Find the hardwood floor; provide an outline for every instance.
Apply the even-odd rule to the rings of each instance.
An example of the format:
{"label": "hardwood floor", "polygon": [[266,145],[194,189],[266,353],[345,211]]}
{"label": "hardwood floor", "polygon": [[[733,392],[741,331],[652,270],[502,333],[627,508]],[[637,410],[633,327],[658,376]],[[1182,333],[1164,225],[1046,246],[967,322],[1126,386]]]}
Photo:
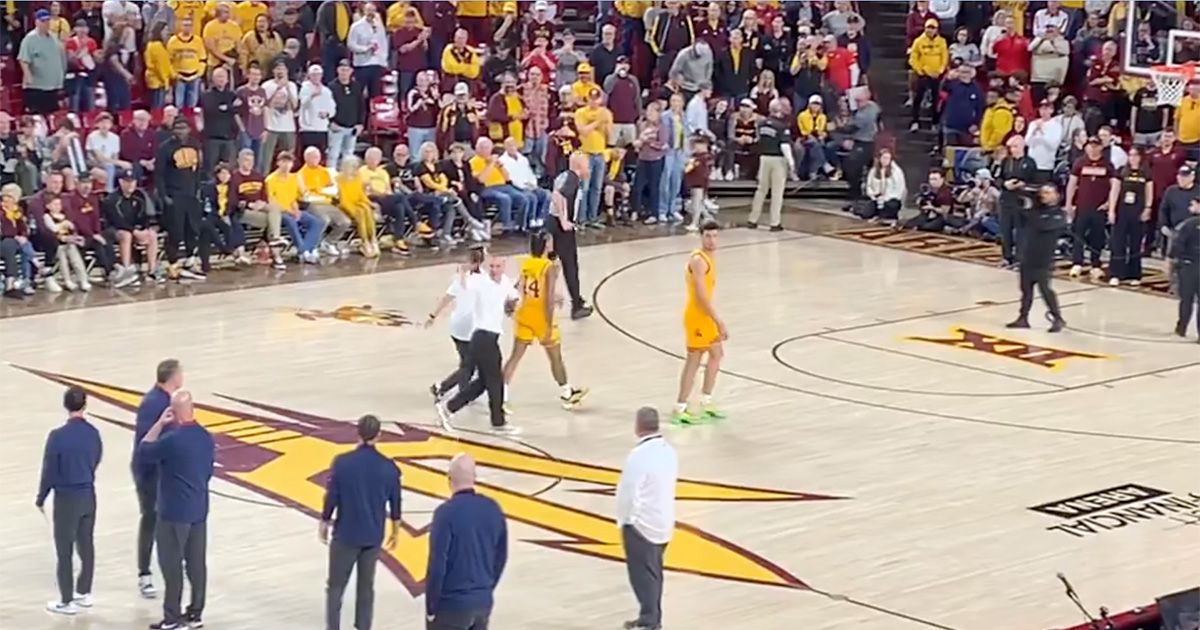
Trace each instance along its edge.
{"label": "hardwood floor", "polygon": [[[1070,328],[1057,336],[1044,331],[1041,304],[1035,305],[1033,330],[1004,330],[1015,312],[1016,278],[1011,272],[817,235],[738,230],[721,233],[716,304],[732,332],[716,397],[730,417],[717,425],[666,430],[681,459],[677,530],[667,557],[665,628],[742,630],[1063,627],[1078,619],[1054,575],[1065,572],[1088,604],[1122,610],[1197,584],[1196,560],[1200,558],[1200,419],[1195,384],[1200,371],[1200,348],[1169,336],[1176,304],[1162,297],[1065,282],[1057,284]],[[425,525],[445,490],[446,458],[467,449],[483,463],[480,480],[510,516],[510,561],[497,594],[494,629],[615,629],[636,610],[620,558],[611,489],[633,439],[632,412],[647,403],[668,411],[678,383],[684,263],[697,238],[680,236],[595,245],[581,251],[583,279],[598,311],[589,320],[561,323],[570,381],[593,388],[583,408],[571,414],[559,408],[547,365],[536,350],[526,358],[512,387],[513,420],[526,430],[519,441],[491,438],[483,408],[464,411],[455,436],[436,431],[426,385],[448,372],[455,360],[445,329],[417,326],[453,273],[447,264],[83,309],[0,319],[0,538],[0,628],[141,629],[161,612],[135,593],[134,543],[138,510],[128,468],[132,411],[162,357],[177,357],[220,447],[209,530],[208,628],[322,628],[326,551],[315,538],[321,474],[334,454],[351,447],[345,423],[368,411],[386,418],[390,437],[381,447],[402,467],[407,535],[377,575],[376,628],[422,629]],[[55,594],[49,527],[32,505],[44,435],[61,421],[60,394],[64,383],[84,383],[106,450],[98,481],[96,608],[72,620],[52,619],[41,608]]]}

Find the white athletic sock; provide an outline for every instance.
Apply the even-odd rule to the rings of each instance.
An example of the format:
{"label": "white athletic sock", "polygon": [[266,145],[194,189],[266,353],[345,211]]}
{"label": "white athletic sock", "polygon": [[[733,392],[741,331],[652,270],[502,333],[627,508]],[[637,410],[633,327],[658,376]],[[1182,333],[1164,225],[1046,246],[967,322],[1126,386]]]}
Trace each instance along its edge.
{"label": "white athletic sock", "polygon": [[509,386],[505,385],[503,389],[503,398],[504,402],[511,402],[510,391]]}
{"label": "white athletic sock", "polygon": [[569,384],[565,384],[561,386],[561,397],[566,398],[571,396],[574,390],[574,388]]}
{"label": "white athletic sock", "polygon": [[678,402],[675,409],[677,413],[683,413],[687,411],[688,403],[686,402]]}
{"label": "white athletic sock", "polygon": [[713,404],[713,397],[709,394],[703,394],[701,401],[703,406],[708,407]]}

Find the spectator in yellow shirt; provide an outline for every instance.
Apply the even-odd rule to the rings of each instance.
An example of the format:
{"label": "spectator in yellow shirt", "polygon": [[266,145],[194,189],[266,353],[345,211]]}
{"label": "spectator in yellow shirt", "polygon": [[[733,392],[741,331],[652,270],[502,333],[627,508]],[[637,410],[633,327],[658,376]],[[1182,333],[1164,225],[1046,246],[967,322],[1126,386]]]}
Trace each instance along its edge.
{"label": "spectator in yellow shirt", "polygon": [[494,143],[486,137],[476,141],[475,154],[468,162],[472,173],[481,185],[480,200],[485,204],[495,204],[505,233],[516,230],[513,220],[513,211],[524,218],[528,198],[518,189],[514,187],[498,156],[494,154]]}
{"label": "spectator in yellow shirt", "polygon": [[270,18],[266,15],[259,15],[255,20],[252,30],[246,32],[242,37],[238,47],[238,59],[243,72],[248,71],[251,62],[257,62],[260,69],[266,70],[271,67],[272,61],[278,57],[283,52],[284,44],[282,37],[270,27]]}
{"label": "spectator in yellow shirt", "polygon": [[588,156],[590,177],[584,186],[586,193],[586,203],[580,204],[580,213],[577,222],[585,225],[594,223],[600,220],[599,211],[604,178],[606,170],[605,161],[607,142],[613,119],[611,111],[604,106],[604,96],[602,91],[596,89],[588,94],[587,105],[576,110],[574,114],[574,120],[580,143],[579,151]]}
{"label": "spectator in yellow shirt", "polygon": [[913,41],[910,49],[909,64],[916,77],[916,83],[912,102],[911,131],[918,131],[920,124],[921,105],[927,94],[931,101],[931,122],[937,121],[937,103],[941,77],[945,72],[948,62],[948,49],[946,41],[938,34],[939,24],[938,20],[931,18],[925,21],[924,33]]}
{"label": "spectator in yellow shirt", "polygon": [[50,17],[49,24],[49,32],[54,35],[61,41],[65,42],[71,35],[73,31],[72,25],[66,18],[62,16],[62,8],[60,0],[53,0],[49,6]]}
{"label": "spectator in yellow shirt", "polygon": [[453,42],[444,49],[441,59],[444,86],[452,86],[461,81],[469,83],[479,78],[481,70],[481,63],[478,53],[468,45],[469,34],[465,28],[460,28],[455,31]]}
{"label": "spectator in yellow shirt", "polygon": [[149,34],[144,54],[146,88],[150,91],[150,105],[152,109],[160,109],[165,105],[167,90],[171,89],[173,83],[176,77],[171,56],[167,49],[164,38],[165,30],[165,24],[157,23],[154,31]]}
{"label": "spectator in yellow shirt", "polygon": [[577,69],[578,77],[576,81],[571,84],[571,91],[574,98],[579,102],[587,102],[592,91],[601,89],[601,86],[595,82],[595,78],[593,66],[589,63],[585,62],[580,64]]}
{"label": "spectator in yellow shirt", "polygon": [[[980,126],[980,146],[987,155],[993,153],[999,148],[1013,128],[1015,113],[1013,104],[1007,99],[999,98],[995,91],[989,90],[987,99],[990,101],[994,99],[996,101],[985,109]],[[1019,97],[1019,93],[1014,91],[1012,94],[1015,100]]]}
{"label": "spectator in yellow shirt", "polygon": [[344,253],[338,246],[351,226],[350,219],[333,205],[338,191],[330,170],[321,164],[322,156],[321,150],[313,145],[304,150],[304,164],[298,172],[302,200],[308,204],[307,210],[323,220],[329,228],[325,241],[320,248],[323,252],[332,256],[339,256]]}
{"label": "spectator in yellow shirt", "polygon": [[828,176],[834,170],[827,160],[826,150],[828,119],[823,110],[823,101],[821,95],[813,94],[809,99],[807,107],[797,115],[797,125],[800,134],[795,143],[796,151],[794,157],[799,173],[800,178],[805,180],[812,179],[818,171]]}
{"label": "spectator in yellow shirt", "polygon": [[297,250],[301,262],[315,264],[319,262],[317,247],[327,224],[314,214],[300,209],[300,201],[302,190],[298,174],[292,172],[294,158],[290,152],[285,151],[280,153],[276,159],[276,169],[266,177],[264,183],[267,193],[268,204],[280,212],[282,222]]}
{"label": "spectator in yellow shirt", "polygon": [[364,179],[360,173],[360,161],[352,155],[343,159],[339,167],[339,172],[335,182],[338,192],[338,207],[353,220],[362,243],[360,251],[365,258],[377,258],[380,252],[376,239],[375,206],[368,197]]}
{"label": "spectator in yellow shirt", "polygon": [[1187,93],[1181,100],[1175,111],[1175,127],[1178,141],[1191,151],[1197,148],[1196,144],[1200,144],[1200,84],[1190,82],[1187,88]]}
{"label": "spectator in yellow shirt", "polygon": [[244,0],[239,2],[234,6],[233,11],[234,18],[243,33],[249,33],[255,30],[257,18],[260,16],[265,16],[268,12],[268,5],[264,2],[257,2],[249,0]]}
{"label": "spectator in yellow shirt", "polygon": [[209,58],[208,68],[211,70],[217,67],[224,67],[232,72],[236,64],[237,56],[237,50],[242,38],[242,30],[232,18],[232,10],[228,2],[223,2],[217,6],[215,19],[208,21],[203,30],[203,38]]}
{"label": "spectator in yellow shirt", "polygon": [[176,79],[174,86],[174,103],[176,107],[195,107],[199,100],[200,85],[206,69],[207,54],[204,42],[194,35],[194,22],[190,18],[179,21],[180,30],[168,40],[166,48],[169,54]]}
{"label": "spectator in yellow shirt", "polygon": [[174,11],[177,24],[186,19],[192,19],[195,29],[200,30],[208,16],[206,4],[205,0],[170,0],[168,4]]}

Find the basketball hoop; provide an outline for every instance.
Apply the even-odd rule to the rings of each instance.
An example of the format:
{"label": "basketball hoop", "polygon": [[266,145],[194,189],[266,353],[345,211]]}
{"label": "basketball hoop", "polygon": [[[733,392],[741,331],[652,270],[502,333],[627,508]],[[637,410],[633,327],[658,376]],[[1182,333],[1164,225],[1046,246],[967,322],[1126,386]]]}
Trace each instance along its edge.
{"label": "basketball hoop", "polygon": [[1180,103],[1186,87],[1196,74],[1196,65],[1192,63],[1180,65],[1158,65],[1151,67],[1150,71],[1157,91],[1157,102],[1161,105],[1167,105],[1176,106]]}

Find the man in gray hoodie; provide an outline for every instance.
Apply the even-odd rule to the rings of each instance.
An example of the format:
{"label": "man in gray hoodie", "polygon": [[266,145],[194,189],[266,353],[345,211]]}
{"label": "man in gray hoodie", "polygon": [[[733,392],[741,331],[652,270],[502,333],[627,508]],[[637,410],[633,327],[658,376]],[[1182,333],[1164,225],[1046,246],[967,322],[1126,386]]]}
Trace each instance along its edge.
{"label": "man in gray hoodie", "polygon": [[700,90],[700,86],[704,84],[712,85],[712,80],[714,65],[714,57],[711,47],[704,40],[697,40],[695,43],[682,49],[678,54],[670,69],[670,75],[681,74],[681,85],[685,95],[689,98]]}

